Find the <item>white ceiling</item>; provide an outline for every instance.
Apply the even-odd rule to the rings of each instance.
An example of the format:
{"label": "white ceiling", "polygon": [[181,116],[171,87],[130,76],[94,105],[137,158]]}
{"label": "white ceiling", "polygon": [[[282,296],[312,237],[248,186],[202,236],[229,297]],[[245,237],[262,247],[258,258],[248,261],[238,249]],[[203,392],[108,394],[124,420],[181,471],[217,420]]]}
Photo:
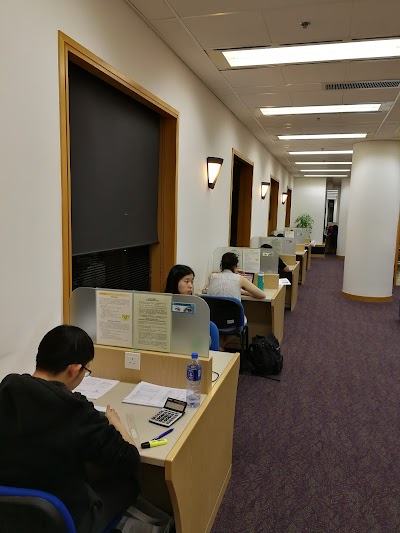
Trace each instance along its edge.
{"label": "white ceiling", "polygon": [[[231,70],[218,49],[320,42],[393,37],[400,36],[400,0],[149,0],[126,0],[149,24],[216,95],[294,176],[300,176],[299,167],[293,163],[301,160],[351,161],[351,155],[339,156],[289,156],[287,150],[352,149],[353,140],[295,141],[278,141],[277,134],[341,133],[368,132],[367,139],[400,139],[400,88],[327,90],[324,84],[359,81],[400,80],[400,59],[352,61],[236,69]],[[357,113],[264,117],[258,108],[262,106],[293,106],[370,103],[387,102],[385,110],[375,113]],[[300,25],[303,21],[311,22],[306,30]]]}

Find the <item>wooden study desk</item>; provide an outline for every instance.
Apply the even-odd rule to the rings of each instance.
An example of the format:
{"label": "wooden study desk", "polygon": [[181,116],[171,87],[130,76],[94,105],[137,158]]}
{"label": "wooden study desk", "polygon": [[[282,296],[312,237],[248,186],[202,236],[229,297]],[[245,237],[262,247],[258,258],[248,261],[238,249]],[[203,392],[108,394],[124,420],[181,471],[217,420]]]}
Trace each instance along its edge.
{"label": "wooden study desk", "polygon": [[285,307],[292,311],[295,309],[298,299],[298,290],[300,270],[300,262],[297,260],[295,265],[288,265],[292,274],[292,281],[290,286],[286,286],[286,290]]}
{"label": "wooden study desk", "polygon": [[311,264],[311,255],[312,257],[311,250],[311,244],[306,244],[305,247],[306,247],[307,255],[307,264],[306,266],[307,270],[310,270]]}
{"label": "wooden study desk", "polygon": [[242,295],[241,299],[244,309],[245,314],[247,318],[249,331],[249,342],[251,342],[252,337],[256,335],[266,335],[272,332],[281,344],[283,336],[284,322],[284,312],[285,304],[286,286],[282,286],[276,289],[265,289],[266,299],[258,299],[248,296]]}
{"label": "wooden study desk", "polygon": [[[231,475],[234,415],[239,368],[239,354],[211,352],[213,359],[212,369],[219,373],[219,378],[213,383],[210,393],[202,395],[200,408],[194,409],[187,408],[184,416],[173,425],[174,431],[166,437],[168,441],[167,445],[140,451],[142,461],[141,470],[142,493],[145,498],[167,512],[174,515],[177,533],[208,533],[211,529]],[[121,403],[122,399],[133,389],[134,384],[121,382],[109,392],[93,403],[106,407],[108,403],[118,411],[124,424],[129,427],[128,421],[133,419],[138,438],[134,441],[145,442],[167,429],[147,421],[160,409]]]}
{"label": "wooden study desk", "polygon": [[305,282],[306,277],[307,261],[307,252],[305,251],[296,251],[296,260],[300,262],[300,268],[299,283],[303,285]]}

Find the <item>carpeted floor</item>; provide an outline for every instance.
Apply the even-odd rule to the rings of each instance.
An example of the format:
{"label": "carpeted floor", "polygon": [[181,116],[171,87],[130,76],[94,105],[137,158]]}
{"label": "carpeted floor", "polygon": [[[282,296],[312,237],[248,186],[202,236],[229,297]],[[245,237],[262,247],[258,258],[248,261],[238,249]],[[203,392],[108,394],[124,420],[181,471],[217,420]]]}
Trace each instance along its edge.
{"label": "carpeted floor", "polygon": [[400,289],[396,287],[394,302],[377,304],[350,301],[342,297],[343,260],[328,256],[324,259],[314,259],[304,286],[299,286],[299,300],[295,312],[286,312],[283,346],[284,366],[281,383],[250,376],[240,376],[237,400],[234,440],[232,477],[211,533],[400,533],[400,341],[399,304]]}

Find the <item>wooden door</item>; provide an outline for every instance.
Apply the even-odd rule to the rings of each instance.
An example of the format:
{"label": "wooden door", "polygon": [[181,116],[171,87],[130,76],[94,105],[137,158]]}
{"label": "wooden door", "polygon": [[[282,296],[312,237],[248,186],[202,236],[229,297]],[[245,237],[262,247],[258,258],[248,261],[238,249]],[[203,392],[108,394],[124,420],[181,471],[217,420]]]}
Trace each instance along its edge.
{"label": "wooden door", "polygon": [[251,229],[252,190],[253,180],[253,163],[242,156],[233,150],[232,170],[231,201],[231,212],[229,246],[247,247],[250,245]]}
{"label": "wooden door", "polygon": [[278,206],[279,186],[279,182],[271,177],[270,184],[271,182],[270,189],[270,197],[269,212],[268,231],[268,235],[272,235],[270,234],[277,229],[277,220]]}
{"label": "wooden door", "polygon": [[290,223],[291,207],[292,195],[292,191],[291,189],[287,189],[287,194],[288,194],[286,202],[286,206],[285,223],[285,227],[290,227]]}

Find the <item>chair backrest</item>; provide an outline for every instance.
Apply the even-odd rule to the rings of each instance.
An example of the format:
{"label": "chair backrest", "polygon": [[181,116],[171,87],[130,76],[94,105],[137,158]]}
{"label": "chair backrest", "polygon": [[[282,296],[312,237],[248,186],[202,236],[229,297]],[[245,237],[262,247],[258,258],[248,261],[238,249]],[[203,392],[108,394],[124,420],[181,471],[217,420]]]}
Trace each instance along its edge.
{"label": "chair backrest", "polygon": [[219,331],[230,330],[236,330],[238,333],[244,325],[244,312],[242,304],[238,299],[230,297],[215,296],[205,295],[201,295],[208,305],[210,309],[210,320],[215,323]]}
{"label": "chair backrest", "polygon": [[75,525],[68,510],[61,500],[51,494],[38,490],[0,486],[0,531],[3,533],[13,533],[21,531],[29,531],[29,533],[76,533]]}
{"label": "chair backrest", "polygon": [[210,333],[211,341],[210,350],[217,351],[219,350],[219,331],[215,323],[211,321],[210,322]]}

